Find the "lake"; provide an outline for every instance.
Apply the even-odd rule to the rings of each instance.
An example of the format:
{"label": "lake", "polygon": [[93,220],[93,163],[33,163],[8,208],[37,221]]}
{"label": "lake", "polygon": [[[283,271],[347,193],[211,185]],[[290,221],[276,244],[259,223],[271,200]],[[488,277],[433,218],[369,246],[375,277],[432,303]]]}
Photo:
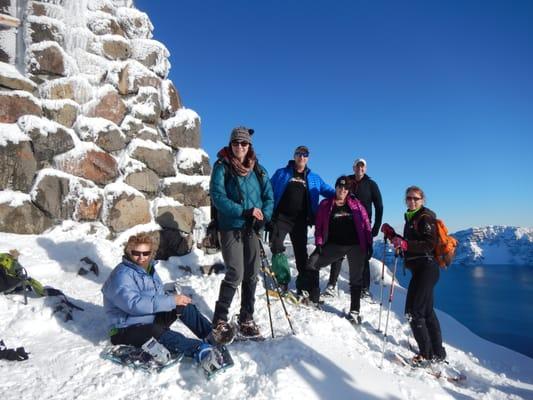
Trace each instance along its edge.
{"label": "lake", "polygon": [[[478,266],[467,266],[453,265],[446,270],[441,270],[440,278],[435,290],[435,307],[449,314],[479,336],[488,340],[519,352],[533,358],[533,266],[498,265]],[[405,277],[399,268],[398,279],[403,286],[407,287],[411,274],[407,269]]]}

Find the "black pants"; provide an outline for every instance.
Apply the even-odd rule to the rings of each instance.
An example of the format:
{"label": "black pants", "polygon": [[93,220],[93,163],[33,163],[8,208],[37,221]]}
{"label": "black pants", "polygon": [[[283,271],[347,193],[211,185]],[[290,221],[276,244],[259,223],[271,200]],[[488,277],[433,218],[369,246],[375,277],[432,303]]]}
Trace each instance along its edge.
{"label": "black pants", "polygon": [[349,265],[351,298],[350,311],[360,311],[360,299],[362,284],[362,274],[365,256],[359,244],[355,245],[340,245],[332,243],[326,243],[323,247],[320,255],[315,251],[309,258],[307,266],[305,282],[306,286],[305,290],[309,292],[311,301],[318,302],[320,290],[319,285],[319,270],[337,260],[347,256]]}
{"label": "black pants", "polygon": [[223,258],[227,269],[224,279],[221,283],[218,300],[215,306],[213,321],[215,323],[219,320],[227,321],[230,306],[236,290],[242,282],[241,291],[241,304],[239,316],[239,321],[247,321],[253,318],[255,299],[255,294],[260,266],[260,259],[259,240],[255,233],[247,230],[220,231],[220,239]]}
{"label": "black pants", "polygon": [[290,219],[282,214],[278,214],[273,220],[273,225],[271,237],[271,248],[272,254],[281,253],[285,251],[284,241],[287,234],[289,234],[293,247],[298,275],[296,279],[296,287],[299,291],[303,289],[302,276],[304,273],[307,261],[307,222],[304,214],[294,219]]}
{"label": "black pants", "polygon": [[[344,258],[341,258],[331,264],[330,274],[328,284],[328,286],[336,286],[341,269]],[[370,286],[369,260],[365,259],[362,277],[362,289],[368,291]]]}
{"label": "black pants", "polygon": [[442,344],[442,337],[440,324],[434,311],[434,288],[439,279],[440,272],[439,267],[432,259],[428,260],[421,260],[411,269],[412,277],[408,287],[405,309],[405,313],[409,315],[411,320],[410,323],[413,334],[419,348],[419,353],[427,359],[431,359],[433,356],[445,358],[446,354]]}
{"label": "black pants", "polygon": [[[152,337],[161,342],[167,349],[173,353],[183,353],[187,356],[192,356],[202,341],[201,339],[205,339],[211,331],[211,324],[208,319],[199,312],[195,305],[190,304],[186,306],[178,306],[173,310],[156,314],[154,322],[150,324],[141,324],[119,329],[117,333],[111,336],[111,343],[115,345],[120,344],[132,345],[138,347],[140,347]],[[170,330],[170,326],[178,319],[195,334],[198,339],[187,337],[180,333]]]}

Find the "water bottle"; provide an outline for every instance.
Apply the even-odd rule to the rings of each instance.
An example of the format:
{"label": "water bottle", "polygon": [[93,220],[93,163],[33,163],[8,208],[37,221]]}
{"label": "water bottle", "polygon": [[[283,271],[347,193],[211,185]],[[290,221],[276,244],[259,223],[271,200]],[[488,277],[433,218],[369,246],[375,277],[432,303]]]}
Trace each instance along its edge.
{"label": "water bottle", "polygon": [[171,355],[169,351],[160,343],[156,339],[152,337],[146,342],[142,345],[142,349],[147,353],[151,355],[158,364],[163,365],[167,364],[171,359]]}

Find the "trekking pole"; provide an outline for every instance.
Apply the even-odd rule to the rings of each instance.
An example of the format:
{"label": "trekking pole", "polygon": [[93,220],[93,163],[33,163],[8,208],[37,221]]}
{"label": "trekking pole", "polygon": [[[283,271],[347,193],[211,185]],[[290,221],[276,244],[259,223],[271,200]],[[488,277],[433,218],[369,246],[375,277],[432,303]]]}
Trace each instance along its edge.
{"label": "trekking pole", "polygon": [[[263,244],[259,236],[258,235],[258,239],[260,247],[260,253],[262,262],[262,266],[263,272],[267,271],[273,281],[279,298],[286,318],[288,322],[290,328],[293,335],[296,335],[292,325],[281,291],[280,286],[275,275],[271,269],[270,264],[266,255]],[[267,298],[268,300],[268,293]],[[266,283],[265,286],[266,288]]]}
{"label": "trekking pole", "polygon": [[387,334],[388,328],[389,317],[394,293],[395,280],[395,276],[397,268],[398,255],[399,251],[397,249],[395,252],[395,259],[394,263],[392,280],[389,293],[388,308],[386,318],[384,333],[383,339],[382,354],[380,368],[382,368],[384,359],[385,350],[388,338]]}
{"label": "trekking pole", "polygon": [[267,280],[266,273],[265,269],[263,265],[263,260],[261,262],[262,264],[262,268],[263,278],[265,290],[267,301],[267,305],[269,320],[272,338],[275,338],[274,334],[272,318],[271,313],[271,306],[269,292],[267,285]]}
{"label": "trekking pole", "polygon": [[381,325],[382,315],[383,303],[384,283],[385,261],[386,252],[387,238],[384,238],[383,258],[382,261],[381,277],[380,286],[380,304],[378,325],[377,332],[381,332]]}

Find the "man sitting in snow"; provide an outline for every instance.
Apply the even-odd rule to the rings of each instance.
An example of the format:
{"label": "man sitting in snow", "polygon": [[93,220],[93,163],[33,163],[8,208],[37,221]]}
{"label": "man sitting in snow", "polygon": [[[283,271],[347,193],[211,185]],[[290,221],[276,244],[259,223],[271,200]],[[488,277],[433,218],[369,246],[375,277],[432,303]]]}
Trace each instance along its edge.
{"label": "man sitting in snow", "polygon": [[[191,298],[182,294],[165,294],[162,281],[156,271],[153,256],[156,251],[152,238],[146,234],[142,233],[130,237],[125,247],[123,260],[112,272],[102,288],[104,308],[109,322],[111,343],[115,345],[123,344],[140,347],[153,337],[174,355],[183,354],[197,360],[207,372],[230,366],[234,364],[224,344],[215,342],[212,335],[212,326],[208,319],[201,314],[191,302]],[[189,338],[168,328],[179,318],[199,339]]]}

